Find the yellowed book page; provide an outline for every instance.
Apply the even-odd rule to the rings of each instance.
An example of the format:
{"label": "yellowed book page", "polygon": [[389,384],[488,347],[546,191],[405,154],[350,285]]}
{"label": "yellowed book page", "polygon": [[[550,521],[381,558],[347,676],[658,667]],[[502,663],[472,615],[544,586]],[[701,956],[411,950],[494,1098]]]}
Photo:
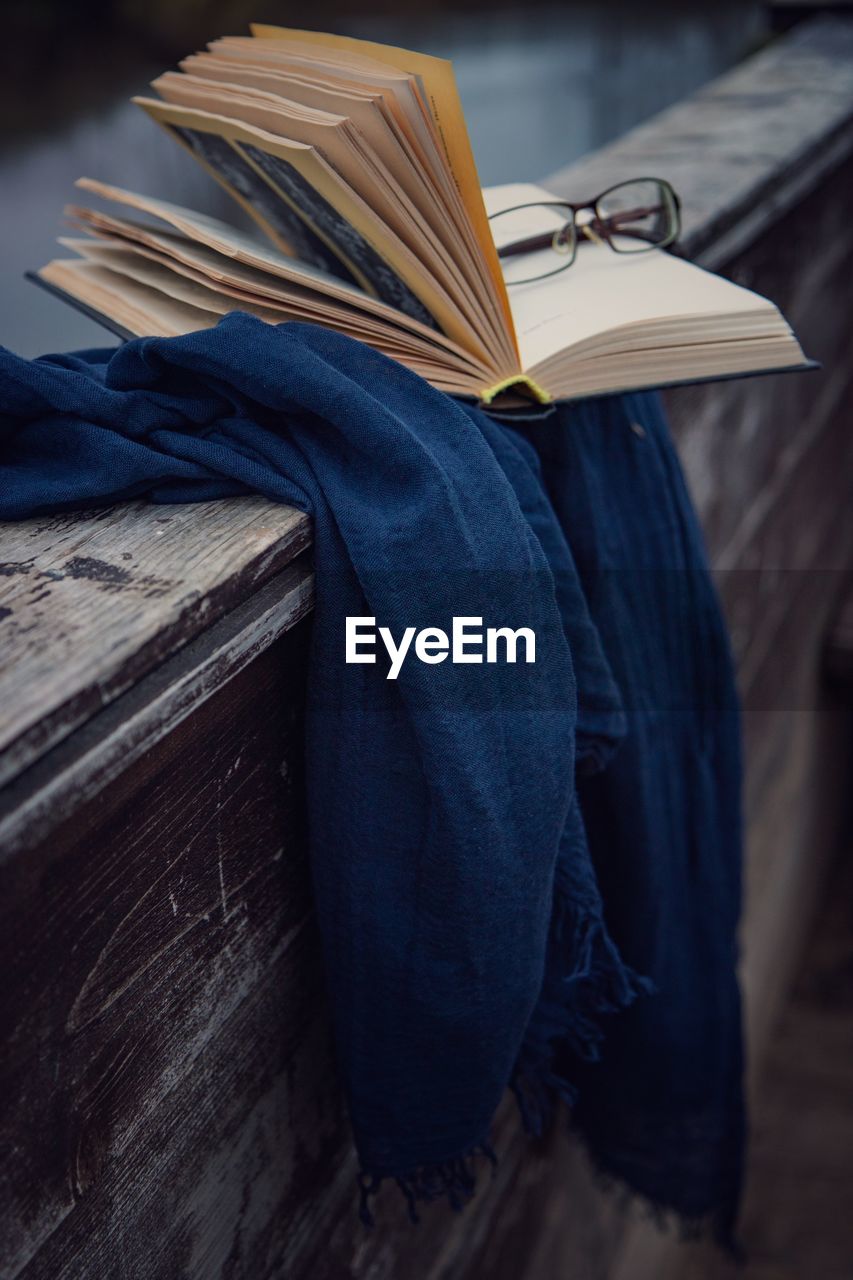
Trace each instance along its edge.
{"label": "yellowed book page", "polygon": [[484,251],[450,170],[447,157],[426,102],[426,95],[418,77],[349,51],[303,42],[296,43],[272,38],[263,40],[240,37],[225,37],[210,44],[210,57],[236,59],[248,67],[286,69],[291,75],[296,69],[339,89],[382,88],[383,105],[416,154],[421,170],[435,185],[446,215],[441,221],[451,221],[459,239],[464,264],[475,273],[474,291],[488,311],[490,336],[488,343],[501,367],[518,369],[518,357],[514,337],[508,324],[506,293],[495,284],[493,269],[494,250],[489,240]]}
{"label": "yellowed book page", "polygon": [[[432,326],[426,326],[373,297],[355,285],[305,261],[283,253],[252,235],[208,215],[83,176],[74,185],[101,198],[121,205],[167,224],[186,238],[188,249],[202,247],[268,275],[332,297],[339,298],[373,313],[387,315],[405,325],[438,333]],[[64,208],[67,216],[100,224],[113,231],[141,237],[165,234],[150,225],[124,220],[101,211],[71,205]]]}
{"label": "yellowed book page", "polygon": [[[674,350],[680,346],[695,346],[703,343],[710,346],[785,335],[790,330],[778,312],[775,318],[763,310],[744,313],[718,314],[713,317],[713,333],[709,329],[708,316],[668,318],[644,321],[640,324],[618,325],[574,344],[569,349],[572,360],[592,360],[602,357],[626,355],[648,351]],[[554,359],[565,359],[565,352],[555,354]]]}
{"label": "yellowed book page", "polygon": [[798,342],[790,330],[784,335],[771,338],[750,338],[735,342],[685,344],[659,351],[611,353],[596,360],[581,360],[556,369],[551,383],[554,396],[575,397],[687,382],[792,369],[806,362]]}
{"label": "yellowed book page", "polygon": [[455,189],[429,124],[420,108],[413,78],[398,75],[394,77],[383,76],[380,83],[366,83],[337,65],[334,69],[319,66],[312,60],[294,56],[279,48],[277,42],[231,37],[212,42],[208,50],[183,59],[179,65],[182,71],[208,78],[256,87],[304,102],[310,106],[349,116],[369,131],[371,127],[365,109],[375,108],[398,139],[402,138],[410,150],[415,168],[429,176],[444,194]]}
{"label": "yellowed book page", "polygon": [[712,342],[731,316],[750,314],[772,318],[775,308],[757,295],[662,251],[620,256],[605,247],[592,246],[579,248],[576,262],[566,271],[542,281],[515,287],[512,299],[524,366],[532,371],[554,357],[599,336],[610,348],[631,347],[641,338],[644,329],[662,320],[675,320],[682,326],[693,318],[702,321],[697,330]]}
{"label": "yellowed book page", "polygon": [[[76,260],[53,260],[37,273],[42,279],[67,293],[137,336],[174,336],[214,326],[222,318],[220,313],[190,304],[148,284],[95,263]],[[467,375],[457,374],[430,360],[407,352],[398,352],[391,339],[386,350],[377,342],[377,349],[411,369],[440,389],[456,394],[477,394],[477,384]]]}
{"label": "yellowed book page", "polygon": [[277,280],[285,287],[298,287],[311,294],[340,301],[386,322],[389,327],[408,331],[420,336],[436,346],[462,356],[479,368],[492,369],[491,363],[483,365],[472,355],[435,328],[427,326],[319,269],[282,254],[248,234],[219,220],[155,198],[147,197],[88,178],[80,178],[75,185],[103,199],[122,205],[163,222],[177,231],[180,237],[172,237],[158,228],[115,217],[101,211],[72,206],[66,207],[65,214],[95,233],[122,237],[156,248],[209,272],[216,270],[215,259],[222,259],[225,271],[246,268],[255,273],[254,279],[266,277],[266,287],[275,290]]}
{"label": "yellowed book page", "polygon": [[[407,333],[393,330],[363,313],[296,292],[292,297],[281,297],[273,301],[217,278],[146,246],[115,240],[60,237],[59,243],[82,257],[190,303],[223,314],[236,310],[246,311],[272,324],[294,319],[321,324],[385,350],[404,354],[482,383],[483,375],[466,360]],[[193,295],[182,291],[184,280],[203,288],[206,293]]]}
{"label": "yellowed book page", "polygon": [[[131,250],[103,245],[80,246],[72,244],[78,252],[82,249],[86,258],[118,274],[157,290],[177,301],[221,316],[238,309],[233,300],[204,282],[176,273],[160,263],[142,257]],[[239,308],[269,323],[281,323],[281,315],[274,310],[255,303],[244,302]]]}
{"label": "yellowed book page", "polygon": [[208,52],[215,57],[236,58],[252,66],[274,65],[292,72],[298,72],[337,87],[379,89],[402,114],[402,124],[410,131],[415,145],[421,148],[425,157],[432,157],[429,167],[444,175],[448,188],[456,189],[452,181],[446,159],[431,118],[424,109],[422,96],[415,77],[373,60],[356,58],[331,48],[275,39],[260,40],[249,37],[223,37],[208,44]]}
{"label": "yellowed book page", "polygon": [[433,188],[425,179],[423,161],[417,158],[407,136],[398,126],[393,116],[383,110],[384,98],[381,92],[321,84],[303,75],[290,74],[273,66],[259,66],[202,52],[183,59],[179,65],[183,73],[209,81],[258,90],[300,103],[308,107],[351,119],[379,156],[388,154],[389,148],[396,147],[405,155],[407,162],[397,176],[409,196],[416,204],[420,203],[422,189],[433,193]]}
{"label": "yellowed book page", "polygon": [[37,273],[47,282],[67,292],[137,336],[174,336],[213,326],[221,319],[218,314],[192,306],[167,296],[136,282],[121,277],[98,264],[73,259],[51,261]]}
{"label": "yellowed book page", "polygon": [[354,38],[261,24],[251,24],[252,36],[262,39],[283,39],[323,45],[366,56],[418,77],[424,86],[426,102],[444,147],[449,166],[482,249],[506,322],[508,333],[512,335],[512,318],[501,269],[492,241],[473,154],[452,66],[449,61],[412,51]]}
{"label": "yellowed book page", "polygon": [[167,102],[235,119],[289,141],[303,143],[316,149],[394,235],[398,237],[454,302],[466,322],[489,339],[491,345],[498,346],[500,338],[493,328],[493,319],[484,308],[481,294],[474,290],[461,264],[466,256],[458,251],[452,256],[434,229],[441,213],[437,208],[424,212],[412,202],[396,177],[407,161],[391,139],[381,155],[365,144],[361,134],[347,118],[288,100],[266,91],[226,84],[186,74],[166,73],[152,83]]}
{"label": "yellowed book page", "polygon": [[[232,65],[235,60],[247,67],[269,71],[273,69],[340,93],[379,96],[382,105],[405,136],[415,155],[417,163],[436,185],[459,230],[470,239],[470,251],[482,262],[486,277],[493,279],[485,263],[484,248],[477,237],[449,166],[448,158],[432,116],[428,110],[420,80],[410,73],[404,73],[380,62],[326,46],[270,38],[263,40],[244,37],[225,37],[210,43],[207,53],[196,56],[219,61],[225,59]],[[484,247],[492,255],[491,243]]]}
{"label": "yellowed book page", "polygon": [[202,52],[182,60],[181,69],[190,75],[224,84],[234,84],[297,100],[310,107],[350,118],[371,149],[378,155],[387,156],[398,150],[401,158],[392,166],[395,176],[414,205],[423,212],[425,219],[453,255],[471,288],[479,289],[483,277],[479,252],[471,253],[475,242],[467,218],[457,216],[463,210],[458,198],[449,202],[445,198],[446,187],[441,181],[443,166],[437,174],[425,166],[422,152],[414,147],[407,131],[400,126],[396,114],[388,110],[385,95],[381,92],[334,87],[313,82],[307,77],[287,73],[269,66],[259,68],[237,61]]}
{"label": "yellowed book page", "polygon": [[474,228],[450,169],[445,150],[426,103],[425,92],[418,77],[352,52],[304,42],[295,43],[279,39],[249,39],[242,37],[225,37],[208,45],[210,55],[216,58],[238,59],[246,65],[262,68],[272,66],[298,72],[334,88],[350,91],[368,88],[381,91],[382,108],[404,136],[415,154],[424,173],[434,183],[463,248],[465,260],[476,272],[479,293],[486,302],[498,340],[496,356],[503,367],[518,368],[518,357],[514,337],[508,325],[506,296],[494,279],[492,245],[487,242],[485,249]]}
{"label": "yellowed book page", "polygon": [[[271,219],[286,215],[306,229],[319,257],[324,245],[328,260],[343,261],[357,284],[390,304],[428,324],[431,317],[443,331],[468,350],[489,361],[488,349],[444,292],[399,239],[387,232],[364,203],[311,147],[294,143],[224,117],[137,97],[135,101],[169,132],[264,226],[276,233]],[[248,173],[253,175],[251,187],[247,189]]]}
{"label": "yellowed book page", "polygon": [[[179,302],[221,316],[240,310],[273,325],[295,318],[306,319],[299,311],[282,307],[274,309],[241,298],[239,303],[201,279],[194,279],[176,272],[171,267],[116,245],[65,241],[66,247],[71,247],[116,274],[142,284]],[[448,376],[455,371],[436,359],[434,353],[399,342],[391,335],[373,332],[374,344],[435,368],[443,368]],[[356,337],[361,335],[349,332],[349,326],[331,326]]]}

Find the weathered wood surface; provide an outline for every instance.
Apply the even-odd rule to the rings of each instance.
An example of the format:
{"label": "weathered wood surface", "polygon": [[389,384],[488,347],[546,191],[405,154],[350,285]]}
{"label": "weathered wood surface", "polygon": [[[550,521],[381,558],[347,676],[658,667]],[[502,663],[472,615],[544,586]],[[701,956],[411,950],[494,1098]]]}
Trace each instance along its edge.
{"label": "weathered wood surface", "polygon": [[[711,241],[703,240],[714,224],[694,223],[694,242],[718,270],[776,300],[823,371],[816,375],[764,378],[674,390],[665,397],[683,462],[704,529],[733,640],[744,707],[747,842],[746,903],[742,947],[752,1095],[756,1097],[767,1041],[796,969],[829,858],[841,839],[851,764],[847,711],[824,688],[824,651],[853,563],[853,444],[849,408],[853,391],[853,312],[848,291],[838,283],[853,278],[853,153],[847,147],[848,130],[834,113],[845,77],[833,54],[808,68],[820,49],[850,54],[853,22],[820,22],[760,55],[750,64],[784,82],[778,61],[790,43],[796,51],[793,77],[816,75],[806,97],[817,114],[822,74],[829,78],[823,121],[835,137],[836,166],[812,171],[822,174],[811,192],[802,189],[799,162],[792,175],[774,147],[801,120],[799,91],[791,96],[789,118],[757,134],[756,156],[751,162],[742,150],[743,123],[726,125],[734,89],[745,89],[745,68],[734,72],[703,94],[720,131],[718,147],[700,129],[694,142],[708,160],[683,179],[689,216],[728,178],[734,196],[759,202],[742,231],[728,228],[722,213]],[[693,1253],[641,1224],[625,1231],[609,1280],[680,1280],[684,1266],[699,1267]],[[663,137],[656,148],[649,125],[638,166],[665,156],[676,131],[689,126],[687,103],[662,116]],[[847,89],[846,111],[853,117],[853,90]],[[776,193],[767,207],[760,201],[768,189]],[[749,113],[748,96],[737,109]]]}
{"label": "weathered wood surface", "polygon": [[729,261],[817,185],[823,175],[837,168],[853,148],[853,20],[827,17],[808,23],[717,80],[603,148],[550,176],[543,185],[557,194],[583,200],[629,174],[650,174],[670,179],[683,201],[682,251],[712,267]]}
{"label": "weathered wood surface", "polygon": [[[336,1135],[340,1103],[328,1073],[320,963],[311,917],[301,824],[300,745],[305,633],[297,628],[271,647],[126,771],[60,821],[48,840],[0,865],[0,1023],[4,1030],[0,1108],[0,1274],[6,1277],[202,1278],[268,1276],[288,1229],[287,1189],[299,1169]],[[298,1097],[304,1147],[289,1122]],[[296,1048],[318,1070],[297,1068]]]}
{"label": "weathered wood surface", "polygon": [[[836,282],[853,278],[853,242],[847,233],[853,217],[853,157],[785,217],[783,238],[772,228],[726,267],[732,277],[769,294],[779,303],[824,369],[820,374],[790,379],[771,378],[672,393],[668,398],[674,428],[709,541],[720,591],[730,622],[743,699],[747,767],[746,806],[750,837],[744,975],[754,1047],[758,1050],[781,999],[797,955],[796,939],[808,925],[808,903],[820,885],[820,861],[837,836],[839,783],[835,768],[846,763],[838,708],[828,705],[823,688],[823,650],[853,565],[853,435],[851,428],[853,317],[849,296]],[[810,244],[806,255],[791,246]]]}
{"label": "weathered wood surface", "polygon": [[819,14],[839,14],[848,15],[853,13],[853,0],[769,0],[766,6],[769,11],[771,29],[776,32],[788,32],[794,25],[813,18]]}
{"label": "weathered wood surface", "polygon": [[743,1231],[750,1252],[745,1266],[738,1267],[703,1250],[680,1280],[848,1280],[853,1273],[853,1159],[853,856],[848,845],[833,872],[789,999],[769,1041],[767,1069],[753,1109],[748,1188],[743,1211]]}
{"label": "weathered wood surface", "polygon": [[[535,1243],[522,1228],[538,1212],[544,1179],[564,1178],[580,1216],[571,1233],[577,1258],[610,1255],[615,1206],[599,1198],[584,1170],[582,1154],[557,1133],[522,1152],[512,1105],[505,1107],[496,1138],[505,1158],[494,1177],[485,1166],[483,1195],[459,1218],[436,1206],[421,1229],[411,1228],[393,1191],[377,1205],[377,1230],[367,1235],[356,1216],[354,1157],[335,1071],[303,833],[301,751],[306,621],[286,633],[155,739],[131,765],[72,804],[56,805],[50,830],[21,855],[0,861],[0,1026],[13,1029],[2,1060],[0,1110],[0,1275],[18,1280],[155,1280],[280,1277],[317,1280],[449,1277],[467,1272],[517,1280],[536,1253],[549,1275],[566,1255],[563,1215],[539,1223]],[[127,703],[149,707],[190,668],[183,651],[100,714],[111,722]],[[227,647],[230,615],[195,642],[194,669],[210,665]],[[275,579],[260,596],[283,595]]]}
{"label": "weathered wood surface", "polygon": [[237,604],[220,620],[121,697],[117,697],[108,707],[0,792],[0,862],[37,844],[65,815],[69,815],[131,768],[160,741],[312,609],[315,579],[307,550],[242,604]]}
{"label": "weathered wood surface", "polygon": [[310,540],[309,520],[299,512],[254,497],[183,506],[155,506],[142,502],[122,504],[93,513],[46,517],[3,526],[0,542],[0,781],[9,779],[289,562]]}
{"label": "weathered wood surface", "polygon": [[[504,1108],[496,1137],[502,1158],[495,1179],[458,1219],[436,1207],[419,1229],[410,1229],[392,1195],[379,1206],[379,1228],[367,1237],[356,1220],[353,1190],[354,1159],[335,1075],[299,808],[299,702],[307,621],[280,637],[310,603],[310,574],[273,551],[272,582],[252,593],[267,570],[237,586],[210,628],[197,600],[190,630],[168,641],[178,607],[150,599],[147,674],[106,686],[110,704],[36,761],[7,793],[0,819],[11,853],[0,865],[0,955],[10,979],[0,999],[0,1025],[11,1047],[0,1067],[0,1178],[0,1275],[31,1280],[123,1279],[354,1280],[659,1280],[679,1272],[681,1253],[650,1239],[627,1211],[598,1193],[577,1148],[556,1133],[533,1149],[520,1140],[512,1107]],[[668,149],[683,173],[691,242],[783,306],[826,373],[680,389],[667,397],[685,466],[705,526],[734,635],[746,704],[750,852],[745,974],[753,1039],[759,1045],[786,983],[820,878],[820,852],[834,841],[845,784],[841,723],[818,686],[822,647],[850,552],[850,304],[843,282],[853,269],[853,175],[846,140],[853,111],[853,42],[850,25],[819,23],[816,34],[794,33],[789,74],[781,45],[754,60],[755,91],[745,70],[681,108],[677,147],[669,112],[622,145],[622,171],[636,172]],[[208,545],[201,509],[135,509],[139,518],[185,514],[178,544],[190,563]],[[755,111],[763,118],[760,154],[748,156],[731,121]],[[102,516],[102,559],[111,545],[124,507]],[[288,519],[279,507],[257,503],[257,520]],[[751,201],[773,190],[769,207],[753,217]],[[801,169],[810,144],[823,161]],[[804,92],[804,115],[790,102]]]}

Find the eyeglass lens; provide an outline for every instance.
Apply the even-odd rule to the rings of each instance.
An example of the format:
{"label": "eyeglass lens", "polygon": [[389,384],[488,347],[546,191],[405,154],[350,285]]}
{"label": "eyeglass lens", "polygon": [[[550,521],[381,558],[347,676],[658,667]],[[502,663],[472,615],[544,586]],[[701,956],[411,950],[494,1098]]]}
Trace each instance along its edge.
{"label": "eyeglass lens", "polygon": [[498,251],[506,283],[514,284],[536,279],[564,270],[573,261],[575,252],[575,232],[573,211],[569,205],[547,204],[529,204],[494,215],[489,221]]}
{"label": "eyeglass lens", "polygon": [[616,252],[631,253],[670,243],[677,232],[677,212],[671,189],[663,183],[647,179],[620,184],[598,198],[595,205],[595,215],[603,237]]}

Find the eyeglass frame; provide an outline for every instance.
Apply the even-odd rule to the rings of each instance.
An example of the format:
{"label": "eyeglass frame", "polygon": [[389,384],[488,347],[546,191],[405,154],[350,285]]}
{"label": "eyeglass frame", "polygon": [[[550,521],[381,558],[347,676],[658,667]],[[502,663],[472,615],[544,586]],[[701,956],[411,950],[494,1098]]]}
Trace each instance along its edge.
{"label": "eyeglass frame", "polygon": [[[668,180],[655,177],[644,176],[623,180],[613,184],[589,201],[575,202],[567,200],[530,201],[488,214],[488,221],[525,208],[559,208],[571,210],[571,220],[550,234],[542,233],[497,249],[498,258],[506,256],[511,245],[514,253],[530,252],[550,247],[558,254],[567,252],[557,246],[557,238],[570,225],[572,229],[571,258],[553,270],[536,276],[507,282],[508,286],[535,282],[568,269],[576,260],[578,244],[583,240],[578,234],[579,229],[590,241],[603,240],[613,252],[627,256],[655,249],[665,249],[676,241],[681,231],[681,200]],[[599,201],[618,188],[642,182],[651,182],[665,189],[671,198],[674,226],[672,233],[663,240],[639,249],[626,251],[615,248],[609,236],[598,231],[592,223],[598,222],[601,226],[601,217],[596,207]],[[577,224],[577,213],[590,209],[595,216],[591,223]]]}

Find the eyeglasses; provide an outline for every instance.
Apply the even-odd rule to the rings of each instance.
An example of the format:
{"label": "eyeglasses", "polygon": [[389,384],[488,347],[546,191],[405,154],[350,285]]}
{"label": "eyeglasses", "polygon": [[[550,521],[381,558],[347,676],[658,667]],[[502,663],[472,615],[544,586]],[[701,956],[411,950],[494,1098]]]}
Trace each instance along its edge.
{"label": "eyeglasses", "polygon": [[580,203],[553,201],[524,204],[491,215],[490,224],[507,285],[532,282],[567,269],[574,262],[579,244],[606,245],[616,253],[628,254],[666,247],[676,241],[680,228],[680,202],[672,186],[663,179],[640,178],[615,185],[590,201]]}

